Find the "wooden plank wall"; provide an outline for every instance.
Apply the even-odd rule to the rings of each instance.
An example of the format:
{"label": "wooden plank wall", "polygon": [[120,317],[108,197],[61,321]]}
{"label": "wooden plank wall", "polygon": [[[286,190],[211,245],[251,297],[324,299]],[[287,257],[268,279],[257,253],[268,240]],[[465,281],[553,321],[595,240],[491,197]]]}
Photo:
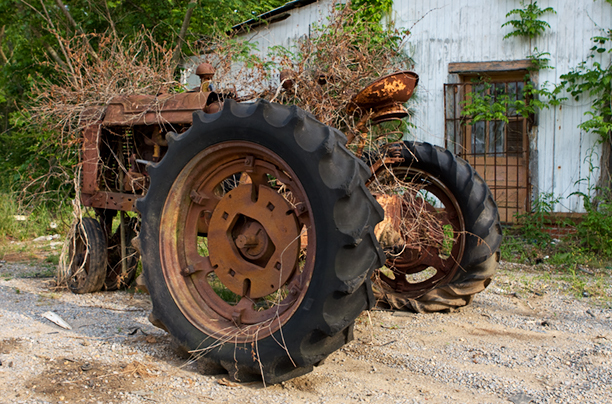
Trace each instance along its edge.
{"label": "wooden plank wall", "polygon": [[[586,59],[591,45],[590,38],[601,33],[601,27],[612,27],[612,7],[605,0],[538,0],[540,8],[553,7],[558,14],[548,14],[543,17],[551,26],[544,35],[530,42],[516,37],[504,40],[504,36],[511,31],[511,27],[500,27],[507,20],[506,13],[521,6],[518,0],[395,0],[392,16],[397,26],[408,28],[412,34],[406,49],[415,61],[414,70],[421,76],[413,106],[417,112],[413,119],[418,128],[407,137],[444,146],[444,103],[443,84],[458,81],[458,75],[449,74],[449,63],[512,61],[525,60],[534,46],[541,52],[549,52],[553,69],[540,71],[536,79],[541,83],[559,83],[559,76]],[[590,173],[588,157],[593,150],[597,153],[596,136],[577,129],[577,125],[585,119],[584,114],[589,108],[588,98],[578,102],[568,101],[559,107],[542,111],[538,118],[538,125],[532,134],[531,158],[536,160],[535,169],[530,174],[535,193],[550,193],[564,199],[555,209],[561,212],[583,211],[581,198],[569,195],[576,191],[587,192],[586,182],[577,183],[580,179],[590,177],[592,185],[596,180],[599,172]],[[302,35],[308,35],[314,24],[324,23],[332,0],[322,0],[308,6],[290,11],[291,16],[283,21],[256,30],[243,36],[258,42],[263,55],[273,45],[287,46]],[[602,55],[602,63],[609,64],[610,54]]]}
{"label": "wooden plank wall", "polygon": [[[415,70],[421,75],[417,95],[418,111],[415,121],[418,128],[415,138],[444,145],[443,94],[442,83],[457,80],[447,72],[450,63],[510,61],[525,59],[533,46],[550,53],[550,63],[556,69],[539,71],[539,83],[559,83],[559,76],[586,59],[591,45],[590,38],[600,34],[599,27],[612,27],[612,7],[604,1],[538,0],[540,8],[552,7],[557,11],[556,15],[546,14],[543,18],[552,26],[544,35],[532,42],[516,37],[504,40],[504,36],[511,31],[511,27],[501,27],[509,10],[521,7],[518,0],[412,0],[394,2],[394,15],[397,25],[410,28],[412,36],[409,48],[416,63]],[[585,133],[577,128],[589,106],[587,98],[579,102],[569,101],[557,108],[542,111],[538,118],[538,126],[533,133],[534,148],[530,151],[531,157],[537,159],[538,172],[531,172],[534,191],[564,197],[556,209],[562,212],[583,211],[581,198],[569,195],[576,191],[587,192],[586,182],[576,184],[580,179],[589,177],[588,156],[593,148],[597,153],[596,136]],[[591,173],[591,183],[595,182],[599,172]]]}

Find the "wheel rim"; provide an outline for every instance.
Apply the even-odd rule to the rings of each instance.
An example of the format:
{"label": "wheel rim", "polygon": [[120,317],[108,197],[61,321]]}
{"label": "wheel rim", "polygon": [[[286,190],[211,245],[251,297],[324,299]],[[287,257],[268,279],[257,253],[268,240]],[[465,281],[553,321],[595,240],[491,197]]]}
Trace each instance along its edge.
{"label": "wheel rim", "polygon": [[386,249],[387,256],[386,265],[387,269],[378,271],[378,276],[382,281],[407,298],[418,298],[433,289],[436,285],[450,282],[460,267],[465,245],[465,226],[461,209],[456,198],[444,183],[424,170],[411,167],[391,167],[378,175],[377,183],[387,195],[391,191],[398,200],[401,222],[399,226],[399,242]]}
{"label": "wheel rim", "polygon": [[164,206],[160,220],[160,254],[163,274],[171,294],[178,307],[191,323],[205,333],[219,339],[227,338],[237,342],[260,339],[277,331],[294,313],[307,291],[314,265],[315,237],[311,208],[304,189],[289,165],[269,149],[253,143],[234,141],[219,144],[202,151],[187,164],[175,181]]}

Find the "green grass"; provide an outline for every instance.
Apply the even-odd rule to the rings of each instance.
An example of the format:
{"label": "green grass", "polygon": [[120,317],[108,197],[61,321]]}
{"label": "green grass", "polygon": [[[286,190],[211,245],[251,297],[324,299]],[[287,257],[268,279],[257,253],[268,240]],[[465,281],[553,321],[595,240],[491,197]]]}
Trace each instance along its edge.
{"label": "green grass", "polygon": [[531,233],[525,233],[523,228],[519,226],[515,226],[504,229],[504,239],[500,248],[501,258],[504,261],[533,265],[540,264],[547,264],[568,270],[575,269],[579,267],[588,267],[601,268],[612,267],[612,255],[607,251],[595,250],[584,244],[582,237],[578,234],[566,235],[557,240],[553,237],[534,239]]}
{"label": "green grass", "polygon": [[231,305],[235,305],[240,301],[241,297],[229,290],[214,273],[208,274],[208,281],[212,288],[215,293],[223,300]]}
{"label": "green grass", "polygon": [[505,291],[523,295],[542,296],[549,293],[560,293],[571,296],[577,300],[587,299],[602,307],[612,308],[612,289],[609,285],[612,281],[612,274],[610,270],[595,270],[591,273],[580,271],[569,271],[549,266],[541,267],[536,266],[524,268],[518,271],[511,269],[500,269],[497,286]]}
{"label": "green grass", "polygon": [[51,246],[49,241],[31,242],[38,237],[59,234],[59,238],[52,240],[54,242],[62,242],[70,227],[73,218],[71,207],[66,205],[53,209],[41,205],[31,210],[24,210],[15,202],[17,198],[15,194],[0,193],[0,259],[9,259],[13,261],[24,262],[47,267],[54,270],[58,264],[62,245]]}
{"label": "green grass", "polygon": [[56,274],[56,269],[53,267],[42,267],[38,266],[35,270],[23,273],[20,277],[27,278],[51,278],[55,276]]}
{"label": "green grass", "polygon": [[512,280],[514,289],[518,288],[527,293],[541,294],[550,289],[556,289],[572,296],[577,299],[587,298],[592,299],[606,307],[612,307],[612,290],[609,285],[612,284],[612,257],[599,251],[594,251],[584,244],[578,234],[565,236],[559,240],[551,238],[546,242],[534,242],[530,234],[526,235],[519,226],[505,230],[504,240],[500,248],[502,261],[531,265],[527,270],[538,272],[537,276],[524,277],[518,272],[516,276],[508,272]]}
{"label": "green grass", "polygon": [[65,234],[69,228],[72,221],[72,208],[66,205],[52,210],[44,206],[40,206],[31,211],[21,209],[15,201],[16,199],[15,195],[0,193],[0,237],[21,241],[28,240],[41,236],[56,234]]}

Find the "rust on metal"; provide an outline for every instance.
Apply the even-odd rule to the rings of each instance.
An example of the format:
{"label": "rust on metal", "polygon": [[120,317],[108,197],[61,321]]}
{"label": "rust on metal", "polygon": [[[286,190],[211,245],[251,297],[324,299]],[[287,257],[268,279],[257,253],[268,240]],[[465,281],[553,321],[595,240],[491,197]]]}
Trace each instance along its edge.
{"label": "rust on metal", "polygon": [[402,71],[381,77],[369,85],[356,95],[353,98],[347,109],[349,113],[353,113],[358,108],[365,111],[370,110],[374,110],[399,103],[400,104],[407,102],[413,94],[414,89],[418,83],[418,75],[410,71]]}
{"label": "rust on metal", "polygon": [[[198,66],[195,73],[200,77],[200,86],[194,89],[195,91],[204,92],[212,91],[212,86],[211,84],[215,71],[214,67],[209,63],[204,62],[199,65]],[[213,110],[206,112],[216,112],[216,107],[214,107]],[[203,109],[206,110],[207,106]],[[207,104],[210,106],[210,103]]]}
{"label": "rust on metal", "polygon": [[[87,124],[82,133],[81,160],[82,164],[81,187],[83,204],[94,208],[127,211],[134,211],[134,201],[145,194],[149,184],[149,178],[145,168],[147,164],[160,161],[169,146],[165,138],[168,132],[185,130],[192,124],[193,112],[200,110],[209,113],[217,112],[222,109],[222,98],[219,94],[208,91],[194,91],[180,94],[158,94],[157,96],[135,95],[111,99],[103,115],[98,109],[84,112],[81,121]],[[215,73],[212,66],[200,66],[199,70],[205,78]]]}
{"label": "rust on metal", "polygon": [[[401,196],[397,195],[379,194],[375,194],[374,196],[383,209],[385,213],[383,221],[379,222],[375,228],[374,232],[377,238],[383,245],[387,244],[391,245],[396,244],[401,242],[401,237],[400,233],[401,227],[401,204],[402,206]],[[386,243],[382,240],[388,240],[392,243]]]}
{"label": "rust on metal", "polygon": [[286,90],[292,89],[294,85],[294,81],[295,73],[293,70],[289,69],[284,69],[284,70],[280,72],[280,81],[282,85],[282,87]]}
{"label": "rust on metal", "polygon": [[200,77],[201,81],[207,80],[211,80],[215,74],[215,70],[213,66],[209,63],[204,62],[204,63],[199,64],[196,70],[195,74]]}
{"label": "rust on metal", "polygon": [[162,124],[166,122],[173,124],[192,124],[192,113],[197,110],[203,110],[207,113],[209,105],[214,109],[219,108],[219,96],[213,92],[188,92],[174,95],[164,94],[158,96],[136,95],[114,98],[108,105],[103,123],[104,126],[123,126],[146,125]]}
{"label": "rust on metal", "polygon": [[387,121],[400,119],[408,115],[407,110],[402,105],[410,99],[418,82],[418,75],[410,71],[401,71],[380,78],[369,85],[353,97],[347,108],[347,113],[363,116],[362,121],[367,121],[358,123],[358,131],[369,119],[375,124]]}
{"label": "rust on metal", "polygon": [[[286,214],[290,207],[285,199],[273,189],[263,186],[259,187],[257,201],[252,200],[252,184],[245,184],[234,188],[219,202],[212,216],[208,231],[211,264],[216,267],[215,272],[218,277],[229,290],[242,296],[244,282],[248,280],[250,284],[250,298],[261,298],[279,289],[292,275],[291,269],[296,266],[299,250],[299,230],[295,216]],[[279,272],[275,267],[276,263],[289,270]],[[233,269],[235,273],[231,274],[229,269]]]}
{"label": "rust on metal", "polygon": [[[275,332],[291,317],[304,297],[314,269],[316,242],[311,206],[305,192],[289,165],[267,148],[250,142],[231,141],[209,147],[196,155],[176,179],[160,217],[160,255],[162,259],[162,270],[170,292],[182,313],[195,325],[211,335],[266,322],[271,325],[258,330],[259,339]],[[222,298],[217,292],[219,288],[236,297],[234,302]],[[250,333],[239,334],[236,341],[250,341]],[[207,243],[205,254],[198,246],[204,237]]]}
{"label": "rust on metal", "polygon": [[408,115],[406,108],[400,104],[392,104],[394,105],[389,105],[384,108],[379,108],[375,110],[372,114],[370,118],[373,124],[376,124],[389,121],[402,119]]}
{"label": "rust on metal", "polygon": [[137,195],[114,192],[105,192],[99,191],[92,194],[89,194],[82,192],[81,197],[83,204],[86,206],[103,209],[109,209],[123,211],[134,211],[136,201],[143,196]]}
{"label": "rust on metal", "polygon": [[132,161],[131,167],[124,177],[123,184],[123,190],[128,192],[132,194],[137,193],[144,193],[148,189],[149,181],[148,176],[143,173],[139,172],[134,169],[135,164]]}
{"label": "rust on metal", "polygon": [[82,173],[81,192],[91,194],[97,191],[97,181],[99,169],[98,167],[100,159],[99,147],[101,139],[100,134],[100,123],[94,123],[85,128],[82,135],[83,137],[81,149]]}
{"label": "rust on metal", "polygon": [[[426,172],[411,168],[403,172],[398,171],[391,174],[385,171],[380,174],[378,180],[385,183],[385,175],[389,181],[402,180],[416,185],[420,183],[420,189],[405,189],[403,195],[384,195],[376,197],[385,210],[385,220],[378,225],[375,231],[387,253],[386,265],[392,274],[379,273],[379,278],[395,290],[411,298],[418,298],[444,279],[451,279],[459,268],[459,261],[463,254],[465,244],[464,223],[460,207],[453,193],[438,179]],[[417,224],[421,215],[429,215],[437,220],[427,220],[428,226],[420,229]]]}

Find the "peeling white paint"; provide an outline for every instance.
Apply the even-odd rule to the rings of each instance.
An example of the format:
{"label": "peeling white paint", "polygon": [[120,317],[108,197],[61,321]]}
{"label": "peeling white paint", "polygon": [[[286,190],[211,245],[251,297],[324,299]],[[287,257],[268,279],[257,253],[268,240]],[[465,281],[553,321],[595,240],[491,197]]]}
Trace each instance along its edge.
{"label": "peeling white paint", "polygon": [[[411,35],[408,51],[416,62],[415,70],[420,76],[415,109],[416,139],[444,145],[444,105],[443,84],[449,82],[448,64],[455,62],[478,62],[523,60],[535,46],[541,52],[550,52],[550,64],[556,68],[540,71],[537,80],[541,85],[545,83],[559,84],[561,76],[587,58],[591,43],[590,38],[601,33],[601,27],[612,27],[612,8],[606,1],[538,0],[540,8],[553,7],[558,14],[547,14],[542,17],[552,26],[541,36],[531,41],[517,37],[504,40],[504,36],[511,31],[511,27],[501,27],[507,20],[506,13],[521,6],[519,0],[395,0],[392,14],[397,26],[410,29]],[[568,99],[561,107],[541,111],[538,118],[539,126],[534,133],[532,157],[536,158],[537,176],[534,181],[540,193],[551,193],[562,200],[555,210],[563,212],[583,210],[581,198],[571,193],[588,191],[588,184],[595,185],[599,170],[590,171],[588,158],[593,155],[595,165],[599,164],[597,136],[580,130],[576,127],[585,120],[584,113],[589,110],[589,100],[585,98],[577,102]],[[245,36],[258,42],[263,55],[274,45],[288,46],[301,36],[308,34],[314,24],[325,23],[332,0],[323,0],[302,8],[291,10],[291,18],[253,31]]]}

